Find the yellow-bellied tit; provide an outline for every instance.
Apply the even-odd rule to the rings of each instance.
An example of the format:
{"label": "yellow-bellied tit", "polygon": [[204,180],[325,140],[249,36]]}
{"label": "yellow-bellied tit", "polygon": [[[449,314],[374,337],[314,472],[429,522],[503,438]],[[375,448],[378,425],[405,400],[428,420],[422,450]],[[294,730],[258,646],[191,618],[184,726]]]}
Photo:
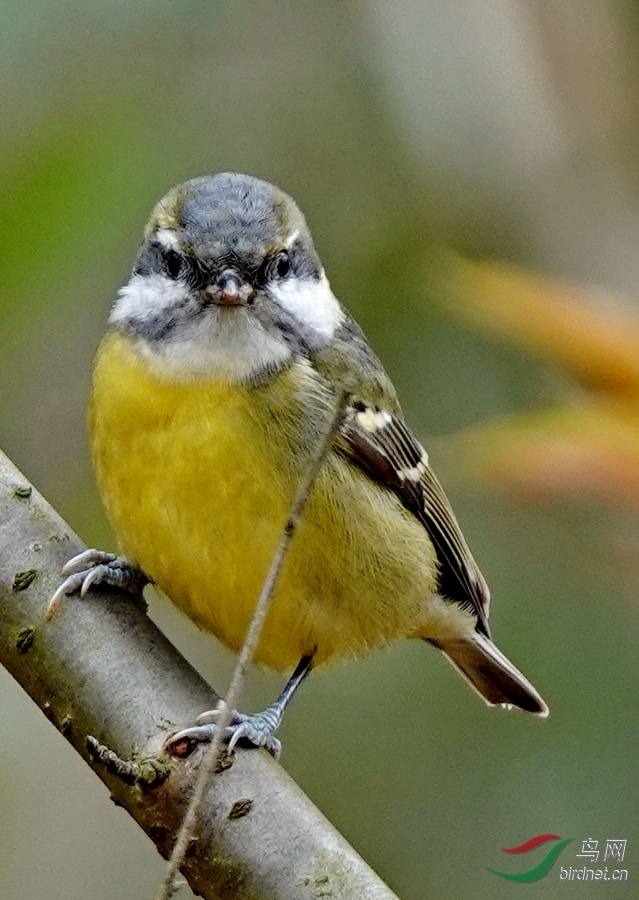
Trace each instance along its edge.
{"label": "yellow-bellied tit", "polygon": [[[336,394],[346,390],[351,398],[336,442],[325,459],[285,562],[255,655],[256,662],[293,675],[280,698],[262,714],[235,714],[229,736],[232,745],[241,738],[279,753],[279,741],[273,736],[288,701],[309,671],[336,657],[359,657],[404,637],[420,638],[439,649],[489,705],[513,706],[544,717],[549,710],[535,689],[491,641],[488,623],[489,592],[424,450],[406,425],[392,384],[360,328],[333,295],[302,213],[291,198],[271,184],[241,174],[219,174],[190,180],[170,191],[153,211],[130,279],[117,295],[95,362],[89,417],[92,448],[100,491],[124,556],[88,551],[66,565],[67,578],[53,599],[102,581],[136,589],[147,580],[155,584],[189,617],[235,651],[240,648],[293,499],[334,412]],[[179,733],[175,739],[210,740],[214,726],[206,723]]]}

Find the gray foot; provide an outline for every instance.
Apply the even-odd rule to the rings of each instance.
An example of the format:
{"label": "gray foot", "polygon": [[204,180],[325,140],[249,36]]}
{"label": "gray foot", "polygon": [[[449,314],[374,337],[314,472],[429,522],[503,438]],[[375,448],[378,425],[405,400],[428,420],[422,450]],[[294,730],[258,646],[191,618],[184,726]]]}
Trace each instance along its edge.
{"label": "gray foot", "polygon": [[148,579],[141,571],[126,559],[104,551],[89,549],[77,555],[68,561],[62,569],[62,574],[68,576],[57,589],[49,602],[46,617],[50,619],[62,596],[80,591],[80,596],[84,597],[92,585],[103,584],[119,587],[135,594],[140,594]]}
{"label": "gray foot", "polygon": [[[281,743],[274,735],[281,721],[283,710],[276,704],[260,713],[248,715],[233,711],[230,725],[226,731],[225,739],[228,743],[228,752],[232,751],[240,740],[246,741],[256,747],[264,747],[277,760],[281,754]],[[194,725],[175,734],[167,741],[166,748],[175,756],[184,757],[189,755],[198,743],[209,742],[214,738],[216,726],[214,722],[208,721],[203,724]],[[214,719],[220,715],[220,710],[212,710],[199,715],[197,722]]]}

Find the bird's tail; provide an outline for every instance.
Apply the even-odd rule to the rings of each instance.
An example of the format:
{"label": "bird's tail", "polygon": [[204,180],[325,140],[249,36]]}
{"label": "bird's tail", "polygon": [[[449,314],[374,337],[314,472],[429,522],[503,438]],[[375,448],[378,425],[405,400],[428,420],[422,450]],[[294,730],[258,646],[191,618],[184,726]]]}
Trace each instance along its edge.
{"label": "bird's tail", "polygon": [[533,686],[496,646],[491,640],[478,632],[474,632],[468,636],[445,641],[436,645],[476,692],[480,695],[488,705],[513,706],[545,718],[550,710]]}

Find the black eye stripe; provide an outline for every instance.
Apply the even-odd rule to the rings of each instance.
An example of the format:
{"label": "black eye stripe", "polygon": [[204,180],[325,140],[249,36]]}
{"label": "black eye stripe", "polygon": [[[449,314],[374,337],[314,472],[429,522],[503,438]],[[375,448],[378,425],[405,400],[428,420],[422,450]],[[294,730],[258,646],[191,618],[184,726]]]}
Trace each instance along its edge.
{"label": "black eye stripe", "polygon": [[180,248],[169,247],[157,240],[153,240],[142,247],[134,268],[136,274],[162,274],[174,280],[186,282],[194,290],[202,290],[225,268],[231,267],[238,270],[246,280],[258,288],[266,287],[270,283],[279,283],[291,278],[317,278],[322,271],[315,257],[298,239],[288,248],[281,248],[260,259],[257,254],[253,255],[230,248],[215,247],[215,252],[209,253],[203,248],[204,258],[200,258],[199,252],[190,249],[182,252]]}

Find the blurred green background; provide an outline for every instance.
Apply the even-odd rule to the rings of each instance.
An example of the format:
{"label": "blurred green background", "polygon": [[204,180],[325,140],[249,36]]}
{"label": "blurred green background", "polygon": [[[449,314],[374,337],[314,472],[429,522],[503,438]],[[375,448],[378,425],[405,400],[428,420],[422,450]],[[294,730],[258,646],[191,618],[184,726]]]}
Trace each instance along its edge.
{"label": "blurred green background", "polygon": [[[639,20],[632,2],[428,0],[210,3],[160,0],[0,0],[0,223],[0,445],[91,546],[114,547],[93,483],[83,422],[92,358],[116,289],[126,279],[148,211],[171,184],[217,170],[240,170],[274,181],[294,196],[305,211],[336,293],[356,315],[393,378],[414,431],[423,438],[493,591],[493,630],[500,646],[532,680],[552,708],[546,723],[485,708],[435,652],[407,642],[357,665],[337,667],[310,680],[283,725],[284,767],[403,900],[534,897],[639,897],[638,766],[639,506],[604,503],[601,496],[521,493],[471,477],[456,465],[456,435],[464,429],[560,404],[578,404],[585,390],[563,368],[467,327],[437,301],[451,288],[455,255],[505,261],[625,297],[625,311],[635,317],[639,282]],[[163,869],[155,849],[5,672],[0,672],[0,896],[3,900],[150,899]],[[578,867],[582,840],[626,839],[627,884],[559,884],[559,865],[530,887],[500,880],[484,867],[522,871],[541,859],[545,850],[510,859],[500,851],[542,832],[574,838],[559,863]],[[218,690],[225,687],[234,658],[157,598],[150,613]],[[253,671],[244,708],[260,708],[279,690],[281,678]]]}

